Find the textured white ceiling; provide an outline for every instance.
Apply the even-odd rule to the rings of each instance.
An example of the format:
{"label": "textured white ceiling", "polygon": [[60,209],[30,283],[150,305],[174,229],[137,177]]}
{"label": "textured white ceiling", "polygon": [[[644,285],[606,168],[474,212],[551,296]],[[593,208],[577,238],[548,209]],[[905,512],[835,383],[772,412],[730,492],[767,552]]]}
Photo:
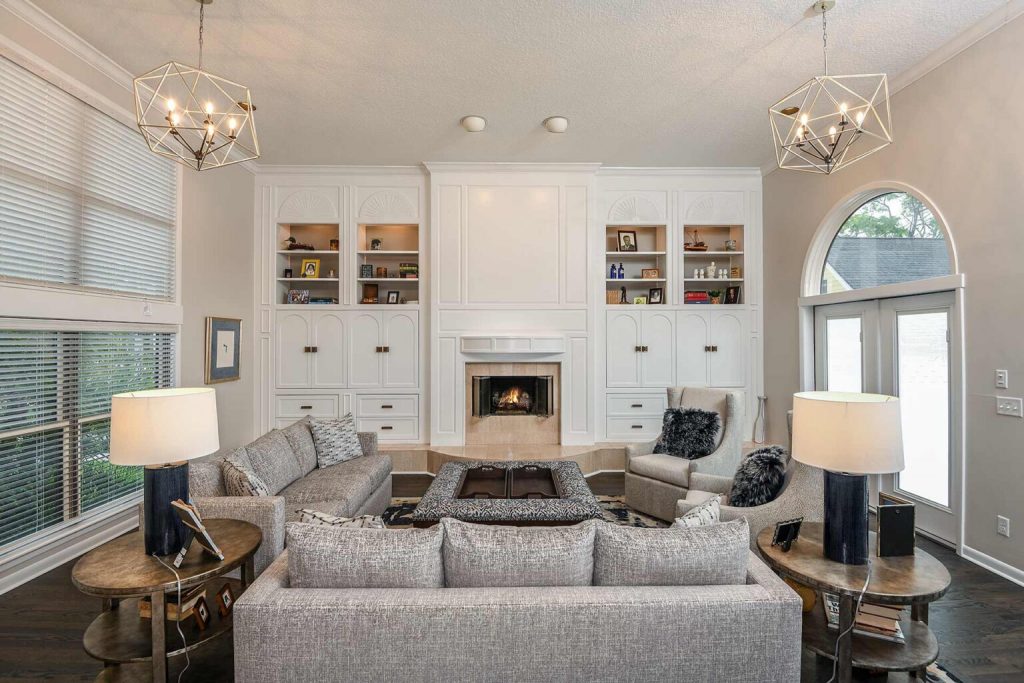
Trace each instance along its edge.
{"label": "textured white ceiling", "polygon": [[[263,153],[260,164],[413,164],[422,161],[597,161],[616,166],[761,166],[773,158],[766,108],[782,95],[821,70],[821,18],[811,13],[809,0],[323,0],[217,0],[207,8],[204,63],[211,71],[251,86]],[[1008,0],[842,0],[829,15],[831,71],[901,73]],[[193,0],[34,0],[42,8],[134,74],[172,59],[195,62],[198,4]],[[542,130],[541,121],[554,113],[570,117],[569,133],[555,136]],[[458,126],[459,118],[472,112],[487,117],[486,132],[469,135]]]}

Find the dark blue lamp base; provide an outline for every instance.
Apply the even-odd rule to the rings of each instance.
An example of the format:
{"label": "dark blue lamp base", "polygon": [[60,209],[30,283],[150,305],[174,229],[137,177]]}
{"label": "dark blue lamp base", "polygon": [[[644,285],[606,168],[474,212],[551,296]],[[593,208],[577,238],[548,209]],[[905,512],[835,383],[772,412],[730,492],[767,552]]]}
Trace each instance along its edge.
{"label": "dark blue lamp base", "polygon": [[186,528],[170,503],[177,499],[188,501],[189,468],[187,462],[155,466],[147,466],[144,470],[144,527],[143,531],[146,555],[167,555],[178,552],[183,545]]}
{"label": "dark blue lamp base", "polygon": [[823,546],[824,554],[828,559],[845,564],[854,565],[862,565],[867,563],[868,551],[868,484],[866,475],[855,475],[839,473],[826,470],[824,474],[824,537]]}

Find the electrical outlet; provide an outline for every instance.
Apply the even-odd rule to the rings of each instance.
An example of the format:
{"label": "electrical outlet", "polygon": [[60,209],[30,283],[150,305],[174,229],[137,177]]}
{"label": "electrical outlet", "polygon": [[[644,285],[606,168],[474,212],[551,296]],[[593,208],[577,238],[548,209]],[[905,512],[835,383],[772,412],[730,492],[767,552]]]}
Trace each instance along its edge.
{"label": "electrical outlet", "polygon": [[998,415],[1010,416],[1020,418],[1024,418],[1024,402],[1021,398],[997,396],[996,399],[997,400],[996,411]]}
{"label": "electrical outlet", "polygon": [[1006,517],[997,515],[997,533],[1002,536],[1009,538],[1010,536],[1010,520]]}
{"label": "electrical outlet", "polygon": [[1004,369],[996,369],[995,372],[995,387],[999,389],[1008,389],[1008,371]]}

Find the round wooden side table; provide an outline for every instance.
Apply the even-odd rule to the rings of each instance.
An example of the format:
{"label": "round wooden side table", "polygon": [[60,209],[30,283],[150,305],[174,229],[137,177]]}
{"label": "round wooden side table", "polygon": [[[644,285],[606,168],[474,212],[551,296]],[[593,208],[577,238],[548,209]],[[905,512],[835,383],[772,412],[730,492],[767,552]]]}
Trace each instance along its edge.
{"label": "round wooden side table", "polygon": [[937,659],[939,650],[937,640],[928,626],[928,605],[944,595],[951,582],[948,570],[930,554],[916,547],[913,556],[895,557],[878,557],[876,553],[876,535],[869,533],[869,556],[871,576],[862,602],[884,605],[911,607],[911,615],[900,622],[906,643],[896,643],[850,632],[842,638],[836,655],[836,642],[838,634],[846,631],[853,622],[855,602],[867,578],[868,565],[847,565],[827,559],[822,550],[823,527],[822,523],[803,523],[798,539],[787,553],[771,543],[775,528],[765,528],[758,534],[757,545],[767,564],[776,572],[814,589],[839,596],[839,630],[829,630],[823,608],[818,604],[803,616],[802,645],[819,655],[838,660],[839,683],[850,683],[853,667],[879,671],[907,671],[924,680],[926,667]]}
{"label": "round wooden side table", "polygon": [[[232,629],[232,614],[221,617],[213,596],[226,583],[230,583],[236,598],[254,579],[253,558],[263,539],[260,528],[245,521],[226,519],[205,519],[204,525],[225,556],[221,562],[194,543],[178,571],[183,595],[195,586],[206,583],[211,620],[204,630],[192,619],[179,622],[188,645],[183,646],[175,624],[165,619],[167,593],[176,594],[178,587],[174,574],[155,558],[145,554],[141,531],[119,537],[85,554],[73,568],[72,581],[84,593],[102,598],[104,611],[88,626],[83,639],[84,648],[89,655],[103,662],[105,666],[96,681],[148,680],[165,683],[168,677],[169,660],[208,643]],[[142,618],[139,613],[139,600],[145,596],[151,600],[152,618]],[[241,568],[241,580],[220,578],[237,568]],[[174,556],[160,558],[170,566]]]}

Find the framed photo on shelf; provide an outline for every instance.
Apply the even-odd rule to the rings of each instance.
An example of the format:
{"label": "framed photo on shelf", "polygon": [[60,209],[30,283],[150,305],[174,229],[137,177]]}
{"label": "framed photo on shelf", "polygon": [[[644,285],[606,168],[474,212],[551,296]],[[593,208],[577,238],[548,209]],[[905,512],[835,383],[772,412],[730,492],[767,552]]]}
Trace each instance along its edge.
{"label": "framed photo on shelf", "polygon": [[329,239],[329,249],[333,251],[339,251],[340,247],[340,241],[337,239]]}
{"label": "framed photo on shelf", "polygon": [[618,251],[623,252],[633,252],[637,251],[637,246],[636,231],[631,231],[619,230],[617,234],[618,246]]}
{"label": "framed photo on shelf", "polygon": [[740,304],[740,286],[735,285],[726,287],[724,303],[727,304]]}
{"label": "framed photo on shelf", "polygon": [[194,605],[193,610],[195,621],[200,631],[205,631],[208,626],[209,626],[211,618],[211,612],[205,597],[200,597]]}
{"label": "framed photo on shelf", "polygon": [[309,290],[303,289],[291,289],[288,291],[287,302],[289,304],[309,304]]}
{"label": "framed photo on shelf", "polygon": [[374,277],[374,266],[371,264],[360,264],[360,278],[366,279]]}
{"label": "framed photo on shelf", "polygon": [[644,268],[641,272],[642,279],[657,279],[661,277],[661,272],[659,268]]}
{"label": "framed photo on shelf", "polygon": [[226,617],[231,612],[234,602],[234,596],[230,583],[225,583],[221,589],[216,594],[215,598],[219,612],[222,617]]}
{"label": "framed photo on shelf", "polygon": [[301,265],[301,278],[319,278],[320,268],[320,259],[303,259]]}
{"label": "framed photo on shelf", "polygon": [[376,268],[376,278],[388,278],[388,271],[387,267],[381,266]]}
{"label": "framed photo on shelf", "polygon": [[387,304],[399,304],[399,295],[400,297],[399,291],[394,290],[390,290],[387,294]]}
{"label": "framed photo on shelf", "polygon": [[206,317],[205,368],[205,383],[210,384],[240,380],[240,331],[241,319]]}
{"label": "framed photo on shelf", "polygon": [[643,295],[639,296],[633,296],[633,304],[638,305],[646,305],[648,302],[648,297]]}
{"label": "framed photo on shelf", "polygon": [[366,304],[375,304],[379,302],[379,286],[374,283],[367,283],[363,285],[363,293],[361,303]]}
{"label": "framed photo on shelf", "polygon": [[649,304],[663,304],[663,296],[664,290],[661,286],[656,288],[651,288],[649,291]]}

